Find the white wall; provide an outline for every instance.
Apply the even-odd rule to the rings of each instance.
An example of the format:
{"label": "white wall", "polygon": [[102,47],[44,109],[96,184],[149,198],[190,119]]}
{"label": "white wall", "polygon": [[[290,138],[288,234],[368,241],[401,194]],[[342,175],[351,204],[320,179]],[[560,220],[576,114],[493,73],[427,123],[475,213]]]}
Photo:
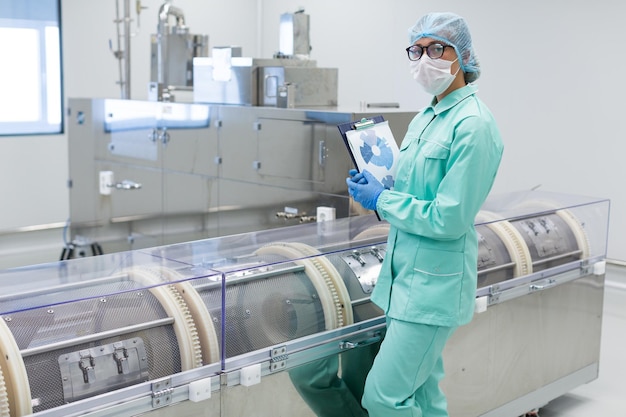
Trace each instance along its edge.
{"label": "white wall", "polygon": [[[410,78],[404,49],[408,44],[407,30],[421,14],[431,11],[450,10],[463,15],[468,21],[484,73],[479,82],[479,94],[497,117],[506,145],[505,154],[494,192],[526,190],[540,185],[542,190],[610,198],[612,202],[609,248],[609,257],[626,261],[626,196],[618,182],[625,170],[621,156],[626,147],[621,127],[621,100],[625,87],[619,81],[626,59],[622,52],[624,35],[622,18],[626,5],[612,0],[581,1],[577,0],[530,0],[523,2],[444,0],[391,0],[386,2],[370,0],[250,0],[210,1],[174,0],[173,4],[184,11],[191,32],[208,34],[210,45],[240,45],[245,56],[271,57],[278,47],[278,22],[280,13],[294,11],[301,5],[311,17],[312,58],[322,67],[339,67],[339,101],[342,106],[357,106],[359,102],[399,102],[402,108],[414,110],[421,107],[428,99]],[[65,221],[68,216],[67,165],[67,141],[64,135],[49,137],[0,138],[0,192],[4,197],[0,231],[22,226]],[[62,0],[65,97],[119,97],[117,62],[108,48],[109,39],[115,40],[115,0],[98,1]],[[150,34],[155,32],[160,1],[144,0],[140,32],[133,38],[131,48],[131,98],[145,100],[150,68]]]}

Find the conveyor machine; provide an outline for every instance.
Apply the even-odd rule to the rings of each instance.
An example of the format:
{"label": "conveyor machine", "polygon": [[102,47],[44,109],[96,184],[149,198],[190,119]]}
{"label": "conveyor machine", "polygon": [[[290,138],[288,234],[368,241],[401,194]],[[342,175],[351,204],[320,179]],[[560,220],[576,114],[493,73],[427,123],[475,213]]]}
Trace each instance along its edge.
{"label": "conveyor machine", "polygon": [[[370,214],[335,220],[77,259],[2,271],[0,278],[3,290],[0,300],[0,417],[36,416],[132,416],[142,414],[157,416],[240,416],[313,415],[325,398],[323,389],[313,396],[307,395],[309,369],[322,369],[335,381],[342,377],[357,402],[366,367],[351,368],[348,356],[370,356],[385,333],[383,313],[368,300],[385,254],[388,225]],[[518,416],[598,377],[598,370],[609,201],[535,191],[490,197],[477,218],[476,227],[479,235],[478,282],[475,320],[457,331],[444,351],[446,371],[444,388],[448,395],[451,416]]]}

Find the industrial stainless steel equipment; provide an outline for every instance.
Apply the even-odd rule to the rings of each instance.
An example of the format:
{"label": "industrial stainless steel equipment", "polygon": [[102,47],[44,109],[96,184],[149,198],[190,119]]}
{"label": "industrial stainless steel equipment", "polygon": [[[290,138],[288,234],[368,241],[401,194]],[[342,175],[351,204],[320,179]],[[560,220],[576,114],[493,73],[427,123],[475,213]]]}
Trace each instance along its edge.
{"label": "industrial stainless steel equipment", "polygon": [[70,99],[68,122],[70,189],[70,231],[76,246],[89,247],[89,242],[98,242],[105,253],[282,226],[313,219],[319,206],[334,207],[336,217],[347,217],[349,210],[345,178],[352,165],[336,125],[382,113],[390,123],[397,139],[401,139],[413,113],[386,109],[383,113],[365,112],[337,109],[285,109],[273,107],[235,106],[106,99]]}
{"label": "industrial stainless steel equipment", "polygon": [[[152,37],[152,99],[148,101],[100,99],[69,99],[69,155],[70,223],[62,258],[125,250],[281,226],[315,219],[318,207],[331,207],[336,217],[346,217],[349,209],[344,179],[352,164],[335,125],[381,114],[389,121],[397,139],[401,140],[414,112],[371,108],[357,111],[337,106],[337,69],[317,68],[315,61],[310,59],[309,18],[302,10],[281,16],[280,32],[281,50],[271,59],[243,58],[239,47],[214,47],[212,57],[202,57],[208,42],[188,33],[183,12],[166,1],[159,9],[158,34]],[[191,89],[193,72],[193,103],[174,102],[171,91],[182,88]]]}
{"label": "industrial stainless steel equipment", "polygon": [[[248,57],[224,56],[219,60],[216,56],[215,50],[228,50],[228,48],[214,48],[212,58],[195,58],[193,63],[194,73],[194,90],[193,101],[200,103],[213,103],[255,106],[292,107],[328,107],[337,106],[338,72],[337,68],[318,68],[315,60],[288,59],[284,58],[262,59]],[[288,105],[286,101],[281,103],[281,97],[290,100],[292,104]]]}
{"label": "industrial stainless steel equipment", "polygon": [[284,108],[305,107],[321,107],[338,106],[338,68],[318,68],[316,62],[310,58],[309,17],[302,9],[294,13],[286,13],[280,16],[279,37],[279,52],[271,59],[261,59],[241,56],[241,48],[232,49],[228,47],[214,48],[211,58],[194,58],[193,63],[194,81],[193,102],[280,107]]}
{"label": "industrial stainless steel equipment", "polygon": [[[309,407],[324,396],[321,390],[314,397],[300,396],[294,387],[306,386],[312,366],[338,378],[338,363],[371,347],[384,335],[384,316],[368,299],[385,255],[388,225],[370,214],[351,217],[39,265],[0,272],[0,281],[4,290],[0,300],[0,416],[129,416],[140,415],[189,417],[199,415],[242,416],[313,415]],[[443,384],[448,396],[451,417],[519,416],[598,376],[609,201],[536,191],[489,197],[476,221],[480,242],[476,314],[472,322],[456,331],[444,352],[446,375]],[[361,374],[363,369],[342,367],[342,379]]]}
{"label": "industrial stainless steel equipment", "polygon": [[[186,25],[183,11],[166,0],[159,8],[158,17],[157,33],[151,36],[151,82],[149,86],[149,96],[156,101],[173,101],[172,94],[175,90],[186,89],[191,90],[193,86],[193,58],[208,56],[208,35],[190,34],[189,29]],[[175,24],[171,26],[170,21],[171,17],[175,17]]]}

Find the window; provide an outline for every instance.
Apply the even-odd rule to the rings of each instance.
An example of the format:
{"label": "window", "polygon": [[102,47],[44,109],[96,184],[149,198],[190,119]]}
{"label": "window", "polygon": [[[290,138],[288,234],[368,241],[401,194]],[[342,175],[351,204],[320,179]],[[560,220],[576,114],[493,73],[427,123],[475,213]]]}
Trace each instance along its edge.
{"label": "window", "polygon": [[0,79],[3,87],[0,96],[0,135],[50,134],[63,132],[63,113],[60,20],[60,7],[59,0],[1,0],[0,5],[0,53],[3,63],[0,67]]}

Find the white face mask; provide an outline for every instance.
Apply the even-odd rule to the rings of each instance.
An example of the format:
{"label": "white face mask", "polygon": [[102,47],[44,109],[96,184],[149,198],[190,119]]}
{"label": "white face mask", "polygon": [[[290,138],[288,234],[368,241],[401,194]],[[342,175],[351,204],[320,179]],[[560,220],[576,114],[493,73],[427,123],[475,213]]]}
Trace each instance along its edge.
{"label": "white face mask", "polygon": [[410,61],[409,64],[411,73],[413,77],[423,88],[428,93],[436,96],[442,93],[451,85],[459,71],[460,67],[455,74],[451,74],[451,65],[459,59],[453,61],[449,61],[442,59],[431,59],[426,53],[417,61]]}

